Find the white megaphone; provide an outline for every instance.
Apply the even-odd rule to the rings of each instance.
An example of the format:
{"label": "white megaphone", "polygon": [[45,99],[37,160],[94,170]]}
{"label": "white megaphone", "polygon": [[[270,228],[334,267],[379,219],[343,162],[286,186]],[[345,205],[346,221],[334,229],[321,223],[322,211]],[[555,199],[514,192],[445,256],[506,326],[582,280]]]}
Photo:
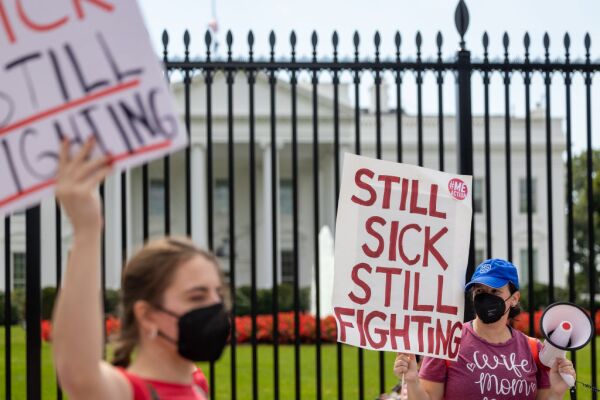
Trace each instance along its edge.
{"label": "white megaphone", "polygon": [[[566,302],[559,302],[548,306],[542,315],[540,322],[541,331],[545,339],[543,347],[539,354],[540,362],[550,368],[554,363],[557,358],[564,358],[567,351],[577,350],[583,347],[592,339],[594,332],[592,321],[584,309],[574,304]],[[570,374],[561,374],[564,381],[572,388],[575,384],[575,380]]]}

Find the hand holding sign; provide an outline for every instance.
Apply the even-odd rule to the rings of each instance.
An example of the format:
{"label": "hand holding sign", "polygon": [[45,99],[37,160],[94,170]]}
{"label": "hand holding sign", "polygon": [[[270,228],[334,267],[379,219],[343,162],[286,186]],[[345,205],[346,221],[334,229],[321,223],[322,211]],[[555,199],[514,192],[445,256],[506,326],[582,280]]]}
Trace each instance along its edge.
{"label": "hand holding sign", "polygon": [[95,232],[101,232],[102,220],[101,207],[97,191],[98,186],[112,170],[112,160],[107,156],[91,159],[90,155],[94,149],[95,140],[90,138],[78,154],[71,158],[70,154],[70,144],[68,140],[64,140],[61,148],[59,168],[56,191],[57,198],[68,216],[73,228],[74,233],[77,234],[84,230]]}
{"label": "hand holding sign", "polygon": [[346,154],[345,158],[336,227],[335,274],[333,299],[334,311],[338,326],[338,341],[369,349],[407,352],[451,359],[456,358],[460,341],[464,304],[463,290],[467,263],[471,217],[471,177],[454,175],[411,166]]}
{"label": "hand holding sign", "polygon": [[394,372],[396,376],[408,382],[416,381],[418,377],[418,367],[415,355],[411,354],[402,353],[398,353],[395,360],[394,367]]}

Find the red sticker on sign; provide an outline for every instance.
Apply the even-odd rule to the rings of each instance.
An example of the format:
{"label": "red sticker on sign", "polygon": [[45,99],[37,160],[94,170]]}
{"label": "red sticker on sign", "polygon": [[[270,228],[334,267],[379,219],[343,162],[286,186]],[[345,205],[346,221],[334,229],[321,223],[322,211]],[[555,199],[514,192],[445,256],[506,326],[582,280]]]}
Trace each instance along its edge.
{"label": "red sticker on sign", "polygon": [[465,182],[458,178],[454,178],[449,181],[448,185],[448,189],[450,193],[455,199],[460,200],[464,200],[468,194],[468,190],[467,186]]}

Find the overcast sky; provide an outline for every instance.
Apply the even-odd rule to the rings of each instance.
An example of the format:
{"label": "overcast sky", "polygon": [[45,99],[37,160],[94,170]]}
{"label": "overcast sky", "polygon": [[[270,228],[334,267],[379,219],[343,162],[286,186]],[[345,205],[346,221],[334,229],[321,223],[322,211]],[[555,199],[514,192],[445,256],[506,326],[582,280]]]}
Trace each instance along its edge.
{"label": "overcast sky", "polygon": [[[173,56],[183,55],[182,35],[187,28],[192,36],[191,56],[201,56],[205,53],[204,33],[216,13],[219,29],[216,39],[221,43],[218,54],[225,56],[225,33],[230,29],[234,36],[234,56],[247,55],[246,35],[250,29],[255,33],[255,55],[268,56],[268,35],[272,29],[277,36],[276,52],[278,56],[289,56],[289,33],[294,29],[298,37],[298,55],[308,57],[311,53],[310,36],[315,29],[319,35],[318,53],[325,58],[331,55],[331,34],[336,29],[340,37],[339,53],[341,57],[353,55],[352,35],[355,30],[361,35],[360,52],[365,57],[373,57],[373,36],[376,30],[381,33],[382,41],[381,49],[382,57],[395,57],[394,35],[397,30],[402,34],[402,54],[409,58],[415,55],[415,33],[420,30],[423,36],[423,57],[436,56],[435,36],[440,30],[444,38],[443,53],[446,58],[453,57],[458,45],[459,38],[454,25],[454,12],[457,0],[306,0],[300,1],[278,0],[139,0],[155,49],[162,50],[160,40],[163,29],[167,29],[171,37],[170,51]],[[506,30],[511,37],[510,54],[515,57],[523,57],[523,34],[528,31],[532,39],[531,52],[533,58],[543,57],[542,36],[547,31],[551,39],[551,58],[562,58],[564,54],[563,39],[565,32],[570,32],[572,57],[576,59],[584,56],[583,37],[588,31],[592,39],[592,59],[598,60],[600,53],[600,25],[597,21],[600,11],[600,2],[596,0],[504,0],[500,1],[478,0],[467,2],[470,15],[470,25],[466,37],[467,45],[476,59],[482,56],[481,36],[485,30],[490,36],[490,56],[494,58],[502,56],[501,36]],[[573,127],[576,149],[585,148],[585,92],[580,78],[575,78],[573,90]],[[552,91],[552,113],[556,116],[564,116],[564,90],[562,76],[554,75]],[[437,96],[434,77],[428,75],[424,92],[424,111],[432,114],[437,112]],[[524,114],[524,92],[520,75],[513,79],[511,108],[516,115]],[[492,113],[504,113],[500,78],[496,77],[492,82]],[[448,74],[444,91],[446,113],[454,113],[454,96],[453,79]],[[475,113],[482,113],[481,77],[473,75],[473,100]],[[545,97],[541,76],[533,79],[532,94],[532,108]],[[410,95],[413,89],[408,81],[404,93],[406,111],[412,112],[416,103],[415,96]],[[593,86],[593,115],[600,111],[598,85]],[[599,130],[594,128],[594,146],[600,145]],[[363,79],[367,85],[371,78],[367,76]]]}

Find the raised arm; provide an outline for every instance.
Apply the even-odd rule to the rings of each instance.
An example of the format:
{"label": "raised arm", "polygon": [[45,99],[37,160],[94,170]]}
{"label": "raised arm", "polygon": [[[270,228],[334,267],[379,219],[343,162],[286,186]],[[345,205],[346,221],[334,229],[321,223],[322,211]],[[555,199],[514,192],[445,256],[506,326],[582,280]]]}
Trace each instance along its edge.
{"label": "raised arm", "polygon": [[57,197],[73,228],[73,241],[63,282],[54,311],[53,320],[53,347],[54,361],[61,386],[71,399],[125,399],[131,399],[130,389],[126,380],[119,372],[102,360],[103,322],[100,287],[100,268],[102,220],[100,201],[97,192],[98,185],[111,170],[110,159],[106,157],[92,160],[90,156],[95,142],[91,138],[73,159],[69,154],[70,142],[64,141],[61,150],[57,183]]}

